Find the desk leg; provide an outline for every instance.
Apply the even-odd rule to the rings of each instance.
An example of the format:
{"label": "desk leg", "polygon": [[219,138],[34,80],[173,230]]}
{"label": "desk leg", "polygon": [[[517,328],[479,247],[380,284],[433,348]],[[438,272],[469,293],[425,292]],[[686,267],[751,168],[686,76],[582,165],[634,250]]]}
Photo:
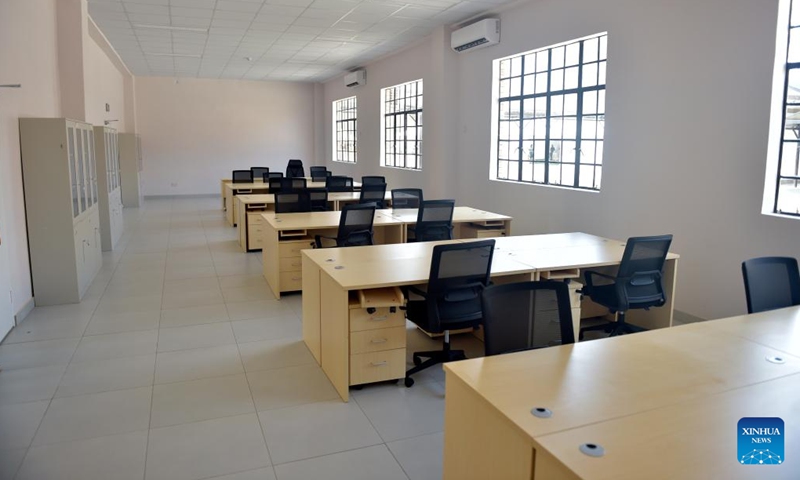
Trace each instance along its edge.
{"label": "desk leg", "polygon": [[321,315],[321,354],[323,370],[345,403],[349,400],[349,311],[348,292],[340,287],[328,274],[323,272],[320,276],[320,304],[324,306],[324,315]]}
{"label": "desk leg", "polygon": [[264,225],[265,230],[264,235],[264,247],[262,250],[263,274],[267,282],[269,287],[276,298],[280,299],[281,294],[280,289],[279,232],[266,223]]}
{"label": "desk leg", "polygon": [[303,291],[302,298],[302,324],[303,340],[320,366],[321,364],[321,355],[320,336],[321,332],[320,315],[321,310],[320,297],[320,278],[321,270],[315,263],[311,261],[304,255],[302,259],[302,287]]}
{"label": "desk leg", "polygon": [[662,280],[666,298],[666,303],[663,307],[652,308],[648,311],[644,310],[630,310],[627,315],[627,320],[636,325],[648,329],[667,328],[672,326],[674,306],[675,289],[677,274],[677,259],[672,259],[665,262],[664,273]]}
{"label": "desk leg", "polygon": [[226,188],[226,219],[229,225],[233,226],[235,221],[233,217],[234,210],[233,199],[234,196],[231,188]]}
{"label": "desk leg", "polygon": [[225,211],[226,209],[226,187],[227,183],[223,180],[222,182],[221,180],[221,192],[222,210]]}
{"label": "desk leg", "polygon": [[237,226],[239,237],[239,245],[246,254],[248,251],[248,233],[247,210],[246,208],[239,199],[236,200],[237,206],[237,213],[238,217],[237,222]]}
{"label": "desk leg", "polygon": [[[503,417],[459,379],[447,373],[446,383],[443,476],[444,480],[481,480],[492,479],[515,480],[531,480],[534,466],[534,450],[531,442],[527,439]],[[550,480],[547,476],[543,480]]]}
{"label": "desk leg", "polygon": [[505,232],[504,235],[506,236],[510,236],[512,235],[511,226],[512,220],[506,220],[504,223],[504,228]]}

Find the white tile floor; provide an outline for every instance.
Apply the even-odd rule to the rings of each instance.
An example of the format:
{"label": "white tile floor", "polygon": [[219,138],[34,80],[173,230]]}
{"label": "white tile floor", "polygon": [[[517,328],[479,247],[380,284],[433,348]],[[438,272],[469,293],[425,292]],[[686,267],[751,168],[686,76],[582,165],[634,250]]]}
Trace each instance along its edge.
{"label": "white tile floor", "polygon": [[[36,308],[0,347],[0,479],[62,480],[155,479],[302,480],[326,479],[417,480],[441,478],[441,454],[443,438],[444,376],[441,367],[418,375],[414,388],[383,384],[352,392],[351,403],[343,403],[301,340],[301,295],[274,299],[262,277],[260,253],[242,254],[236,242],[236,229],[226,226],[217,198],[150,200],[140,209],[125,209],[126,232],[115,251],[105,255],[103,268],[81,305]],[[435,349],[441,345],[409,327],[409,351]],[[453,342],[472,356],[479,356],[483,346],[470,336],[458,336]]]}

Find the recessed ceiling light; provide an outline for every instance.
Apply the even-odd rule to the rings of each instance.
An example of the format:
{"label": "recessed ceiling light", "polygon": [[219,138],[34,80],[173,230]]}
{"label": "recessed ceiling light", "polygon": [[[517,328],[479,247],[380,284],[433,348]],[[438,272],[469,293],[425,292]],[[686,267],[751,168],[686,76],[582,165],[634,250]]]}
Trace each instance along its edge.
{"label": "recessed ceiling light", "polygon": [[197,58],[201,58],[202,56],[198,54],[185,54],[163,53],[152,53],[144,52],[145,55],[151,56],[174,57]]}
{"label": "recessed ceiling light", "polygon": [[208,28],[190,27],[173,26],[165,25],[136,24],[134,23],[134,28],[143,28],[154,29],[167,30],[180,31],[197,32],[208,33],[209,29]]}

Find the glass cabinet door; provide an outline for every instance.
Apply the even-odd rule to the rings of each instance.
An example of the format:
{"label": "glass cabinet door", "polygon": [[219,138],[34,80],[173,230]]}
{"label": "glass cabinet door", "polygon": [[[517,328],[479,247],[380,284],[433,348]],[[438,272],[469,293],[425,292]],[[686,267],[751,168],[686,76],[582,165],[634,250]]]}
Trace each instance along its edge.
{"label": "glass cabinet door", "polygon": [[114,161],[116,176],[116,188],[121,187],[121,174],[119,152],[118,137],[117,133],[113,135],[114,143]]}
{"label": "glass cabinet door", "polygon": [[86,172],[86,188],[87,208],[91,208],[94,204],[94,196],[92,190],[92,171],[89,153],[89,142],[88,131],[83,128],[79,130],[83,140],[83,155]]}
{"label": "glass cabinet door", "polygon": [[87,210],[87,200],[85,188],[86,182],[85,180],[86,174],[84,166],[83,139],[80,129],[76,129],[76,144],[77,146],[76,151],[77,155],[76,158],[78,177],[78,194],[81,204],[81,213]]}
{"label": "glass cabinet door", "polygon": [[88,129],[89,147],[89,156],[90,176],[92,192],[92,198],[94,203],[97,203],[98,199],[98,190],[97,179],[96,162],[95,151],[94,138],[94,134],[93,129]]}
{"label": "glass cabinet door", "polygon": [[111,155],[110,136],[108,132],[104,131],[105,156],[105,160],[107,181],[107,190],[109,194],[113,191],[112,180],[112,171],[110,159]]}
{"label": "glass cabinet door", "polygon": [[70,126],[67,130],[68,156],[68,160],[71,185],[72,204],[73,218],[77,217],[80,213],[80,203],[78,193],[78,187],[77,170],[75,150],[75,139],[74,141],[75,128]]}

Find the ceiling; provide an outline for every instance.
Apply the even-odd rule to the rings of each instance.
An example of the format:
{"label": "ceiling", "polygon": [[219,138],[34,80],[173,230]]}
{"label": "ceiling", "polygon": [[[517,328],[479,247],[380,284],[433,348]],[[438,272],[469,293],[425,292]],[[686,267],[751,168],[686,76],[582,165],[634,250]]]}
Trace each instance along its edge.
{"label": "ceiling", "polygon": [[89,13],[134,75],[293,81],[323,81],[410,44],[429,33],[437,26],[454,24],[512,1],[501,0],[89,0]]}

